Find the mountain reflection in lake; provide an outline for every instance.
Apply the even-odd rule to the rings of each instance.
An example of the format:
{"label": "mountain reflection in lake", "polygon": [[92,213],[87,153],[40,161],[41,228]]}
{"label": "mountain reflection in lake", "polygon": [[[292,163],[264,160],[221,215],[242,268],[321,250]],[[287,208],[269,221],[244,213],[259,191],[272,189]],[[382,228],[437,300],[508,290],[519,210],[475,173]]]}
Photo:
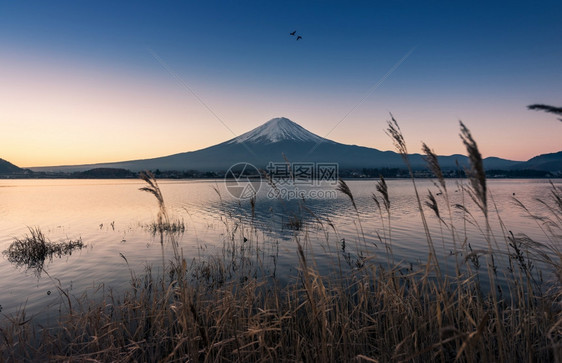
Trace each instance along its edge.
{"label": "mountain reflection in lake", "polygon": [[[337,259],[346,268],[356,268],[368,257],[371,262],[385,264],[390,260],[387,247],[391,248],[393,261],[405,267],[427,261],[428,249],[410,180],[388,180],[390,207],[390,240],[388,217],[377,208],[371,195],[376,192],[376,180],[348,180],[359,213],[354,210],[348,197],[339,192],[336,199],[283,200],[267,198],[267,186],[262,185],[253,207],[249,200],[236,200],[228,194],[223,181],[176,181],[160,180],[160,184],[171,219],[184,222],[185,230],[174,237],[187,261],[227,253],[225,246],[230,240],[240,244],[252,243],[260,254],[256,257],[266,273],[282,280],[298,269],[297,240],[302,244],[322,274],[331,272]],[[115,291],[129,286],[131,268],[139,274],[148,264],[158,273],[163,259],[171,259],[173,253],[169,243],[160,244],[160,238],[145,227],[156,220],[158,207],[152,196],[138,190],[144,183],[138,180],[0,180],[0,251],[8,251],[13,242],[29,234],[28,226],[37,226],[50,241],[86,241],[89,248],[75,250],[72,254],[45,264],[45,259],[29,263],[5,253],[0,263],[0,303],[4,313],[12,313],[25,304],[28,312],[48,314],[51,305],[60,303],[59,296],[46,294],[53,289],[54,280],[41,277],[32,271],[47,271],[62,289],[77,296],[91,289],[111,288]],[[532,211],[544,210],[537,198],[548,199],[550,184],[545,180],[490,180],[489,185],[495,205],[507,231],[517,234],[522,232],[538,241],[546,239],[539,224],[525,216],[524,211],[513,203],[513,194]],[[459,184],[464,181],[447,180],[452,204],[463,204],[475,217],[468,223],[462,210],[454,209],[453,216],[460,243],[468,242],[473,250],[488,248],[481,230],[483,219]],[[425,212],[443,271],[454,272],[454,244],[447,226],[439,222],[431,210],[427,207]],[[504,237],[496,213],[490,214],[495,243],[508,254]],[[437,191],[431,180],[418,180],[418,188],[424,200],[428,190]],[[443,199],[437,196],[441,209],[446,210]],[[29,266],[30,271],[17,265]]]}

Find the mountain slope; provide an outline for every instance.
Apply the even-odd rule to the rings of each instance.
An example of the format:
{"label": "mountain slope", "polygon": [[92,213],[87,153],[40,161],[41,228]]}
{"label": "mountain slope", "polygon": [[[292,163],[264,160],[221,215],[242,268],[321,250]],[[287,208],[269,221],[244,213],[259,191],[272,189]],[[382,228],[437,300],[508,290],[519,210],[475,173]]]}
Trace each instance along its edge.
{"label": "mountain slope", "polygon": [[0,158],[0,174],[19,174],[24,172],[24,170],[9,162],[5,160]]}
{"label": "mountain slope", "polygon": [[[382,151],[372,148],[342,144],[321,137],[312,133],[286,118],[275,118],[256,128],[235,138],[204,149],[157,158],[120,162],[70,166],[31,168],[35,171],[63,171],[67,172],[82,171],[94,168],[121,168],[135,171],[160,169],[161,171],[172,170],[224,171],[234,164],[241,162],[248,162],[259,168],[265,168],[269,162],[285,162],[283,155],[291,162],[321,162],[338,163],[341,169],[368,168],[404,168],[405,166],[399,154],[391,151]],[[468,165],[468,158],[462,155],[439,156],[442,169],[457,169],[457,163],[463,167]],[[521,163],[498,158],[488,158],[484,160],[484,167],[491,169],[506,169]],[[415,170],[425,168],[425,163],[421,154],[411,154],[410,161]]]}
{"label": "mountain slope", "polygon": [[533,170],[558,171],[562,171],[562,151],[558,151],[560,152],[546,154],[542,154],[534,157],[525,162],[515,165],[512,169],[529,169]]}

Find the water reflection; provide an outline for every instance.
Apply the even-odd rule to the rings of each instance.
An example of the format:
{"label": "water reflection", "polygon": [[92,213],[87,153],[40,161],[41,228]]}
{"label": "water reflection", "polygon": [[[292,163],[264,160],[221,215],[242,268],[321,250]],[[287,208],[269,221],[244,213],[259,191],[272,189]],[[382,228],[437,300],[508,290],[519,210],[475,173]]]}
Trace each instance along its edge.
{"label": "water reflection", "polygon": [[329,223],[333,220],[349,213],[350,204],[344,198],[328,199],[291,199],[273,198],[268,195],[268,190],[261,189],[254,202],[247,200],[239,200],[232,198],[227,198],[222,195],[215,200],[206,201],[205,205],[199,205],[195,208],[205,211],[209,215],[215,216],[220,215],[226,218],[233,218],[245,221],[250,221],[257,227],[283,239],[291,238],[295,231],[299,231],[307,227],[315,227]]}
{"label": "water reflection", "polygon": [[[301,242],[321,274],[327,273],[340,265],[350,269],[358,269],[363,264],[395,262],[411,269],[427,261],[428,250],[411,182],[406,180],[387,180],[391,218],[381,215],[372,198],[372,193],[377,193],[376,180],[348,181],[358,210],[356,214],[348,197],[340,193],[336,199],[281,199],[268,197],[266,188],[258,192],[253,209],[250,200],[240,201],[232,198],[220,181],[165,181],[159,181],[171,218],[183,232],[174,236],[188,262],[195,259],[212,261],[209,256],[221,256],[242,245],[247,255],[251,245],[259,251],[259,263],[263,270],[280,278],[293,275],[298,267],[297,240]],[[137,190],[144,185],[142,181],[15,180],[0,182],[12,186],[0,190],[0,251],[6,250],[0,260],[0,291],[6,292],[0,300],[5,312],[14,312],[21,303],[29,299],[28,309],[34,310],[50,298],[44,293],[52,287],[47,279],[36,280],[44,270],[61,281],[62,286],[82,291],[95,282],[118,289],[129,287],[130,272],[120,255],[125,255],[135,273],[141,273],[147,265],[162,266],[162,246],[148,227],[157,219],[158,207],[152,196]],[[546,242],[542,222],[529,219],[521,208],[513,204],[513,192],[531,211],[547,211],[537,199],[550,199],[550,184],[544,180],[492,180],[489,184],[497,213],[491,213],[491,227],[502,250],[501,261],[497,259],[498,274],[503,273],[509,265],[507,254],[515,249],[504,243],[504,231],[513,231],[516,239],[521,231],[535,241]],[[452,208],[453,221],[444,218],[450,226],[454,225],[458,236],[456,248],[448,227],[439,222],[432,211],[424,207],[443,273],[455,274],[456,259],[476,270],[470,257],[479,257],[480,271],[486,274],[486,262],[482,256],[469,255],[471,246],[475,251],[487,249],[488,244],[478,227],[466,220],[465,212]],[[37,254],[18,253],[26,249],[13,242],[31,233],[26,225],[39,225],[43,231],[52,241],[75,241],[64,246],[58,243],[40,248]],[[466,205],[481,226],[485,226],[482,216],[459,185],[463,181],[447,180],[450,190],[450,203]],[[58,259],[82,248],[80,236],[89,241],[87,253],[75,254],[72,259]],[[422,180],[417,183],[423,200],[428,189],[435,191],[432,181]],[[434,195],[441,211],[447,211],[442,196]],[[164,244],[166,262],[173,255],[172,248]],[[392,256],[381,241],[387,239],[392,243]],[[25,274],[14,266],[28,270],[33,273]],[[464,246],[465,254],[453,254]],[[501,216],[505,225],[501,226],[496,214]]]}

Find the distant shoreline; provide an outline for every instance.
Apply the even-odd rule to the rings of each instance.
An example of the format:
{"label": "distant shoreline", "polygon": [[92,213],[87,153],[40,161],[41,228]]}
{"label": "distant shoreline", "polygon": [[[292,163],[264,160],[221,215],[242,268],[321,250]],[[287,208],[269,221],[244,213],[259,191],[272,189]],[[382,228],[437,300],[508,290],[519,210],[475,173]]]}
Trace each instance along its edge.
{"label": "distant shoreline", "polygon": [[[32,174],[8,174],[0,175],[0,180],[24,180],[29,179],[38,180],[42,179],[47,180],[132,180],[139,179],[138,173],[133,173],[129,176],[107,175],[74,175],[82,173],[34,173]],[[520,172],[509,171],[504,173],[495,173],[498,172],[494,170],[486,173],[486,178],[491,180],[498,179],[562,179],[562,173],[555,173],[531,170],[523,170]],[[338,178],[345,180],[379,180],[381,176],[388,180],[410,179],[410,175],[405,170],[404,174],[398,174],[390,175],[386,174],[372,175],[358,174],[342,172]],[[204,176],[204,175],[191,176],[177,175],[179,174],[170,175],[167,173],[163,173],[155,176],[159,180],[225,180],[224,174]],[[423,171],[415,172],[414,178],[419,179],[435,179],[436,177],[429,172]],[[462,179],[467,177],[463,172],[456,175],[449,175],[443,177],[446,179]]]}

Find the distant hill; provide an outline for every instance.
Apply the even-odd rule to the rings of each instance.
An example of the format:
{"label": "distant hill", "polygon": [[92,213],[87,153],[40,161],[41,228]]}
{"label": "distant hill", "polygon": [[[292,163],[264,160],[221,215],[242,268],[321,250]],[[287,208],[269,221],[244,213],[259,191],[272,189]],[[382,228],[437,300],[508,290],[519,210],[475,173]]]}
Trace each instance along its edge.
{"label": "distant hill", "polygon": [[523,170],[521,169],[537,170],[541,170],[553,172],[558,172],[562,171],[562,151],[558,151],[560,152],[546,154],[542,154],[534,157],[525,162],[516,165],[512,167],[512,169]]}
{"label": "distant hill", "polygon": [[26,171],[25,170],[20,168],[13,164],[5,160],[0,158],[0,175],[13,174],[22,174]]}
{"label": "distant hill", "polygon": [[[44,167],[31,168],[35,171],[64,172],[71,173],[96,168],[114,168],[127,169],[135,172],[144,170],[179,171],[195,170],[202,171],[225,171],[235,164],[241,162],[248,162],[259,168],[265,168],[269,162],[285,163],[284,155],[290,162],[317,162],[338,163],[340,170],[362,168],[406,168],[400,155],[392,151],[382,151],[372,148],[343,144],[315,135],[287,118],[275,118],[246,133],[225,142],[200,150],[149,159],[97,164]],[[458,169],[457,162],[462,168],[469,164],[466,156],[457,154],[448,156],[438,156],[443,169]],[[488,169],[508,169],[521,162],[492,157],[484,159],[484,166]],[[410,154],[410,162],[415,169],[426,169],[426,164],[421,154]]]}

